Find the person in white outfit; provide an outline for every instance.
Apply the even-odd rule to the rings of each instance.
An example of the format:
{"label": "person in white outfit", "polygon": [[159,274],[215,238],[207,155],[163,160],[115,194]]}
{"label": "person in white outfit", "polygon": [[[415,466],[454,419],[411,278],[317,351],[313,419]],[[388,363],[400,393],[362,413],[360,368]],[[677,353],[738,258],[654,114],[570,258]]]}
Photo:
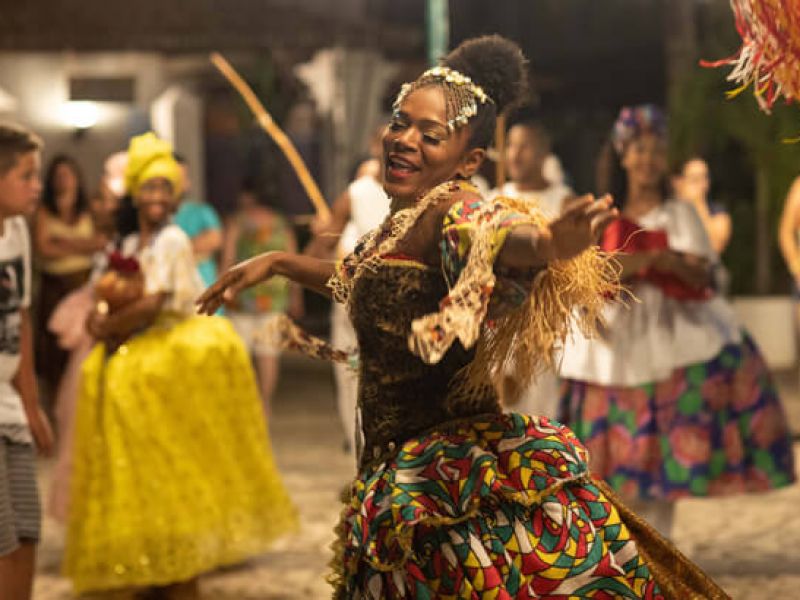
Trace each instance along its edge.
{"label": "person in white outfit", "polygon": [[[332,217],[328,222],[314,224],[315,237],[306,248],[305,253],[316,257],[336,256],[337,260],[352,252],[360,239],[370,231],[378,227],[389,213],[390,201],[379,180],[380,165],[378,159],[371,159],[364,162],[358,169],[354,180],[335,202],[332,208]],[[355,455],[359,442],[357,438],[357,375],[355,369],[340,363],[333,363],[337,390],[337,405],[348,449]],[[355,350],[357,346],[356,335],[344,305],[334,302],[331,317],[331,342],[334,347],[345,350]]]}
{"label": "person in white outfit", "polygon": [[[489,198],[501,196],[522,199],[536,204],[550,219],[558,216],[566,199],[574,196],[574,192],[563,183],[563,173],[557,159],[551,152],[550,138],[545,128],[533,117],[520,111],[516,116],[512,115],[506,139],[505,158],[510,180],[490,193]],[[548,371],[539,374],[533,383],[523,388],[510,376],[505,377],[500,395],[506,410],[556,418],[559,398],[559,385],[556,373]]]}

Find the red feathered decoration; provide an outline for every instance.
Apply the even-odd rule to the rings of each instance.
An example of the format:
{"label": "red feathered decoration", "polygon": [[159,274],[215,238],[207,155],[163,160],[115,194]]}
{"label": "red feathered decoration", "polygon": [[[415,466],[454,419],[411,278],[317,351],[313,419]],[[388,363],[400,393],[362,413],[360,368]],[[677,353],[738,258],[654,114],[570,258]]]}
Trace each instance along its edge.
{"label": "red feathered decoration", "polygon": [[713,62],[701,61],[702,66],[718,67],[730,64],[733,68],[727,79],[737,83],[739,87],[728,93],[729,97],[736,95],[751,85],[760,107],[767,113],[782,95],[788,102],[797,102],[800,97],[800,0],[730,0],[735,16],[737,29],[742,39],[742,46],[737,54],[727,59]]}

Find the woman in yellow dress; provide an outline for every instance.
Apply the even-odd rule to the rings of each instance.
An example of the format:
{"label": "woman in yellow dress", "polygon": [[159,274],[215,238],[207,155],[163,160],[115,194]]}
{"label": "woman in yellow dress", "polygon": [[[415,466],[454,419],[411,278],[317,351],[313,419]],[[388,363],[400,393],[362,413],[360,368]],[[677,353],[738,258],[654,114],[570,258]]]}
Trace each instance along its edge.
{"label": "woman in yellow dress", "polygon": [[89,317],[88,329],[99,340],[84,364],[76,418],[75,463],[64,570],[78,592],[112,591],[133,596],[137,588],[155,588],[159,598],[199,598],[197,575],[220,566],[235,563],[266,550],[271,540],[296,526],[296,513],[281,482],[273,459],[255,379],[246,349],[225,318],[193,316],[193,302],[202,289],[187,236],[169,220],[179,191],[180,173],[169,144],[148,133],[131,140],[126,182],[137,209],[139,231],[123,239],[120,254],[137,260],[144,278],[144,293],[138,299],[108,313],[97,310]]}

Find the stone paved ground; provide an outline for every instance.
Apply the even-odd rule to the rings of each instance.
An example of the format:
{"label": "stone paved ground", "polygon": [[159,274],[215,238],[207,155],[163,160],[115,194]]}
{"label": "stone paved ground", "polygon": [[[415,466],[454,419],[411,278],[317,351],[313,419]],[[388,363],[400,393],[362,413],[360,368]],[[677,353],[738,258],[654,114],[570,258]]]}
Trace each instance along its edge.
{"label": "stone paved ground", "polygon": [[[276,400],[271,428],[275,450],[289,490],[300,509],[303,526],[300,534],[280,541],[269,554],[240,567],[208,575],[202,581],[203,596],[211,600],[266,600],[319,599],[331,597],[324,579],[332,535],[331,531],[339,510],[338,495],[350,476],[352,463],[341,447],[341,434],[334,406],[331,376],[326,366],[291,358],[286,364]],[[800,521],[796,509],[800,504],[800,485],[763,495],[717,500],[694,500],[681,502],[678,507],[674,540],[688,555],[702,564],[735,599],[800,598]],[[66,600],[72,597],[68,583],[57,575],[62,538],[57,526],[48,519],[45,528],[34,600]],[[800,397],[795,374],[783,374],[780,379],[795,431],[800,433]],[[42,464],[42,484],[46,487],[48,464]],[[799,443],[796,452],[800,461]]]}

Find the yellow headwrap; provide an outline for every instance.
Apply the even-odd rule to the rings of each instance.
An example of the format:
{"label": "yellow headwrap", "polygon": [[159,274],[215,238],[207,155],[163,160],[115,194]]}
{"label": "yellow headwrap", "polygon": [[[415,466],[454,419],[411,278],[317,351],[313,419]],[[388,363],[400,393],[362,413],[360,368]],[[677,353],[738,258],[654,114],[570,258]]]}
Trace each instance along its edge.
{"label": "yellow headwrap", "polygon": [[131,139],[128,150],[128,161],[125,173],[125,186],[127,191],[135,197],[144,182],[154,178],[166,178],[172,185],[176,199],[181,194],[183,185],[183,176],[180,166],[174,159],[172,146],[169,142],[159,139],[154,133],[150,132]]}

